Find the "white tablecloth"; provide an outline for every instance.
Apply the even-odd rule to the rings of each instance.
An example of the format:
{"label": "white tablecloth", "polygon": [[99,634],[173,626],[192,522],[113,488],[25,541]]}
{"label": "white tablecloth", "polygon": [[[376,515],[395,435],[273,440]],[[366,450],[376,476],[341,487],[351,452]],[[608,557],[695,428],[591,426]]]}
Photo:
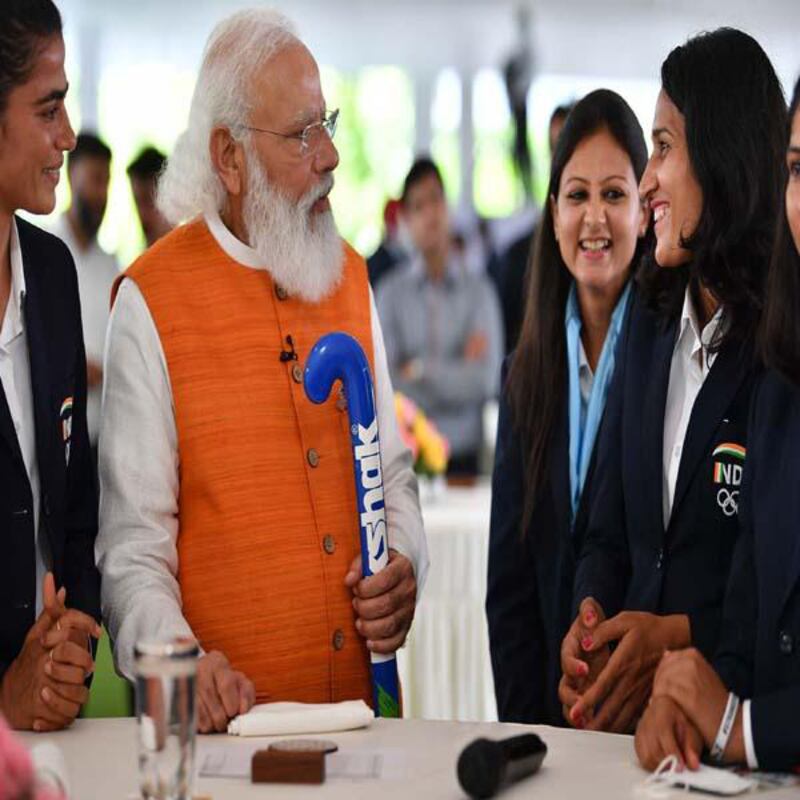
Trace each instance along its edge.
{"label": "white tablecloth", "polygon": [[422,509],[430,556],[430,571],[407,645],[397,654],[403,690],[404,715],[411,718],[470,721],[489,721],[497,719],[489,654],[487,625],[484,612],[490,507],[490,486],[486,483],[470,488],[447,488],[437,500],[423,500]]}
{"label": "white tablecloth", "polygon": [[[246,779],[203,778],[198,781],[195,794],[219,800],[245,800],[249,798],[333,798],[370,800],[464,798],[456,779],[456,760],[463,747],[477,737],[502,738],[534,729],[549,747],[542,771],[501,796],[505,800],[536,797],[563,800],[616,800],[640,797],[634,790],[646,775],[636,764],[631,737],[541,727],[530,728],[498,723],[449,723],[412,720],[377,720],[370,729],[327,736],[337,742],[341,754],[382,751],[391,775],[355,784],[331,779],[321,786],[253,785]],[[135,720],[131,719],[77,720],[72,729],[54,734],[22,734],[28,745],[50,740],[62,750],[71,782],[73,800],[124,800],[135,795],[138,780]],[[198,738],[199,749],[208,743],[250,748],[255,741],[216,736]],[[797,788],[764,794],[770,800],[797,800]],[[685,792],[672,792],[670,798],[686,797]],[[271,740],[263,739],[265,748]]]}

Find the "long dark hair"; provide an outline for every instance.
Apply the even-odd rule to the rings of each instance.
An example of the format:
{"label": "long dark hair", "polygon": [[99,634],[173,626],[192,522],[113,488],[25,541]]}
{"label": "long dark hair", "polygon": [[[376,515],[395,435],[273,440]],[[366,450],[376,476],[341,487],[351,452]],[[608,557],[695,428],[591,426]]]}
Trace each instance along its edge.
{"label": "long dark hair", "polygon": [[684,117],[689,158],[703,195],[703,208],[696,230],[681,244],[692,253],[688,264],[676,269],[658,267],[652,251],[645,257],[639,280],[644,301],[667,319],[679,314],[688,280],[696,297],[701,286],[707,288],[720,303],[727,320],[714,347],[718,348],[728,339],[752,344],[763,305],[766,278],[781,195],[786,113],[785,101],[779,80],[765,52],[751,36],[729,27],[698,35],[672,50],[661,67],[662,88]]}
{"label": "long dark hair", "polygon": [[15,87],[25,83],[33,69],[37,54],[48,38],[62,33],[62,23],[60,13],[51,0],[2,0],[3,8],[0,14],[0,114],[5,112],[9,95]]}
{"label": "long dark hair", "polygon": [[[800,257],[789,226],[785,203],[777,225],[776,239],[769,273],[764,313],[759,336],[759,350],[764,361],[768,366],[777,370],[794,383],[800,385]],[[787,129],[790,134],[793,117],[800,111],[800,78],[794,88]],[[790,177],[784,172],[783,187]]]}
{"label": "long dark hair", "polygon": [[[553,431],[563,406],[566,374],[566,351],[564,325],[566,301],[572,278],[563,260],[555,236],[550,198],[558,198],[562,173],[580,143],[596,132],[606,129],[629,157],[638,182],[647,164],[647,151],[642,129],[634,113],[624,99],[612,91],[601,89],[591,93],[578,102],[567,118],[553,155],[548,193],[529,265],[526,307],[519,340],[510,364],[506,386],[514,427],[523,444],[526,488],[522,531],[527,531],[537,495],[549,470],[550,444]],[[643,249],[643,239],[637,245],[632,264],[636,265]]]}

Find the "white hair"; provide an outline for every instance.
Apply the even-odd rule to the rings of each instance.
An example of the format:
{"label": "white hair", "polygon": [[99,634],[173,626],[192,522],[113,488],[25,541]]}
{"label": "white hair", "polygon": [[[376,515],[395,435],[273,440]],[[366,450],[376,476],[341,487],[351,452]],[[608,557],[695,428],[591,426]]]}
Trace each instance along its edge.
{"label": "white hair", "polygon": [[169,222],[175,225],[202,214],[223,211],[226,195],[224,187],[210,160],[210,134],[214,127],[220,125],[228,127],[236,138],[245,138],[248,111],[250,79],[268,60],[288,46],[299,42],[293,25],[285,16],[271,9],[250,9],[235,13],[218,24],[212,32],[207,43],[191,104],[187,130],[179,137],[159,181],[157,203],[159,209]]}

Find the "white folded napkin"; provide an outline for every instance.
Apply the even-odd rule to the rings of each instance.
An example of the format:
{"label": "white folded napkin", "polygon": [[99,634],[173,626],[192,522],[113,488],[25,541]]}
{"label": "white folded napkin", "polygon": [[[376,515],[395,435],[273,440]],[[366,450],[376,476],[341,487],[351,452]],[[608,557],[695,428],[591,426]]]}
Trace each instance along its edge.
{"label": "white folded napkin", "polygon": [[231,720],[227,729],[230,735],[247,736],[262,736],[308,734],[319,734],[356,729],[369,726],[374,717],[373,712],[363,700],[326,704],[309,704],[294,702],[276,702],[254,706],[250,711]]}

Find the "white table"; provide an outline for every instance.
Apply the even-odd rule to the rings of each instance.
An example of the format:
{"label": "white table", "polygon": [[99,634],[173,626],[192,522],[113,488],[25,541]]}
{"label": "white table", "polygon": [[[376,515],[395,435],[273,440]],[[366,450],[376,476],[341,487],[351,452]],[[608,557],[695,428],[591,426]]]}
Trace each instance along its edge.
{"label": "white table", "polygon": [[[383,749],[403,767],[402,775],[357,783],[331,780],[320,786],[254,785],[245,779],[199,779],[195,793],[218,800],[258,798],[369,798],[373,800],[449,798],[463,798],[456,779],[455,767],[461,748],[477,737],[501,738],[527,730],[536,730],[550,748],[542,772],[501,796],[510,799],[526,797],[557,798],[561,800],[617,800],[634,796],[634,788],[646,775],[637,767],[630,737],[539,727],[535,728],[497,723],[452,723],[412,720],[377,720],[370,729],[328,736],[339,744],[341,752]],[[58,746],[64,755],[74,800],[126,800],[137,791],[136,723],[132,718],[117,719],[77,720],[70,730],[48,735],[22,734],[29,746],[48,739]],[[251,747],[256,740],[217,736],[199,738],[199,744],[229,742],[232,746]],[[798,799],[795,790],[765,795],[771,800]]]}
{"label": "white table", "polygon": [[430,570],[408,642],[398,655],[400,675],[403,688],[404,715],[408,718],[470,721],[492,721],[497,719],[484,608],[485,599],[491,493],[488,481],[471,488],[447,488],[439,499],[423,500],[422,509],[430,557]]}

